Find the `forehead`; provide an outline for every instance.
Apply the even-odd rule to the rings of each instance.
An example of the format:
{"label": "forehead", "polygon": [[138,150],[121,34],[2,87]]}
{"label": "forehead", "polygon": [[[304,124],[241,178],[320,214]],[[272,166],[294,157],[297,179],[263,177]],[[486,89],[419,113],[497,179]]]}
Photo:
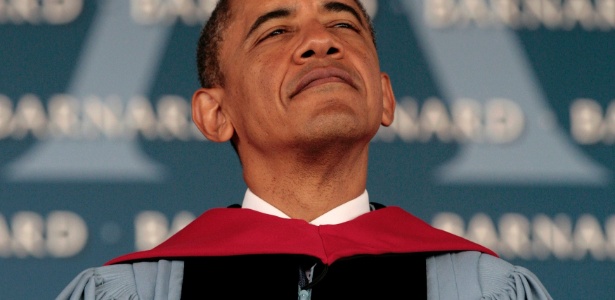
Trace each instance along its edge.
{"label": "forehead", "polygon": [[365,22],[364,18],[361,13],[361,10],[357,4],[356,0],[247,0],[230,0],[231,21],[228,27],[236,27],[233,29],[237,30],[237,27],[249,28],[257,19],[267,13],[282,9],[298,15],[307,10],[306,8],[317,8],[319,13],[325,13],[327,12],[340,11],[335,9],[326,9],[327,5],[335,3],[340,3],[353,8],[361,22]]}

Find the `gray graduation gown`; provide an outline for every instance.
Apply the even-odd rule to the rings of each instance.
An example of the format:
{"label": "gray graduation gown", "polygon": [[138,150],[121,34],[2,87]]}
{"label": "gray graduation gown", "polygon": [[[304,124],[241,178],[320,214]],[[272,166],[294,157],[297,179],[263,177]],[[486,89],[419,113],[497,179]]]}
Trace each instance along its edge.
{"label": "gray graduation gown", "polygon": [[[524,299],[533,300],[552,299],[545,288],[534,274],[525,268],[514,266],[504,260],[479,252],[468,251],[464,252],[440,254],[427,258],[427,291],[429,300],[443,299],[457,299],[461,300],[478,299]],[[62,291],[57,300],[72,299],[96,300],[111,299],[117,300],[126,299],[132,299],[179,300],[181,295],[183,272],[183,261],[177,261],[161,260],[156,262],[141,262],[130,264],[121,264],[87,269],[81,273]]]}

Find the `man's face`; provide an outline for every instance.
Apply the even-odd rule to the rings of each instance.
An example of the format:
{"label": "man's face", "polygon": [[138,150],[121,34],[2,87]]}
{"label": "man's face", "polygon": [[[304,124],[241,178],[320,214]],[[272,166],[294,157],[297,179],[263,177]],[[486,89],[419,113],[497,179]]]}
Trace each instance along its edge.
{"label": "man's face", "polygon": [[239,153],[247,147],[265,153],[288,146],[302,148],[360,141],[367,143],[376,132],[381,123],[388,125],[392,119],[392,108],[386,108],[394,101],[388,77],[380,72],[376,50],[367,23],[355,2],[351,0],[279,0],[251,1],[231,1],[232,19],[224,33],[220,56],[221,69],[225,77],[221,107],[229,116],[238,137]]}

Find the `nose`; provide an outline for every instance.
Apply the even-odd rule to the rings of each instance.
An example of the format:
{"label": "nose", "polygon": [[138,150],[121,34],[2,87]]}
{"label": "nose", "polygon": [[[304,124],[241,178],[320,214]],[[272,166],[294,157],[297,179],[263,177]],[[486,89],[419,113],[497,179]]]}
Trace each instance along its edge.
{"label": "nose", "polygon": [[344,53],[343,45],[339,39],[322,24],[315,22],[303,28],[301,36],[302,40],[293,55],[293,60],[298,64],[302,64],[307,62],[312,59],[329,57],[333,59],[338,59],[343,57]]}

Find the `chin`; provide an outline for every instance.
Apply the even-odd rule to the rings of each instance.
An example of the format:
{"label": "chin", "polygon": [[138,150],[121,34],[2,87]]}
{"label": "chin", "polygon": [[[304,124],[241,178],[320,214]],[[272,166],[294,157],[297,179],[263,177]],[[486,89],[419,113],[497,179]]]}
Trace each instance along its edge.
{"label": "chin", "polygon": [[344,118],[337,118],[324,120],[315,124],[307,125],[302,129],[304,129],[300,135],[299,140],[302,147],[308,148],[314,150],[340,146],[341,145],[349,145],[354,144],[359,141],[366,140],[368,141],[372,138],[368,136],[372,134],[373,130],[369,130],[359,122],[354,121],[350,122]]}

